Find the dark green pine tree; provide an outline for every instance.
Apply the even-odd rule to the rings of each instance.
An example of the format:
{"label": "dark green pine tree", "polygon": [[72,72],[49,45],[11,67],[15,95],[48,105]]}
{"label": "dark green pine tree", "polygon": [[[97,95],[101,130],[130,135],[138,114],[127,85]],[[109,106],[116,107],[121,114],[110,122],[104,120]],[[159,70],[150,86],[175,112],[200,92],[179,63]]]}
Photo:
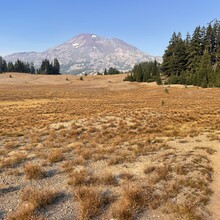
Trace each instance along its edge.
{"label": "dark green pine tree", "polygon": [[0,73],[3,73],[3,59],[0,55]]}
{"label": "dark green pine tree", "polygon": [[178,40],[176,44],[174,59],[175,57],[175,68],[174,66],[175,74],[176,76],[180,76],[183,71],[184,73],[186,65],[187,49],[185,43],[182,39],[182,37],[180,33],[179,33],[177,37],[178,37]]}
{"label": "dark green pine tree", "polygon": [[209,80],[209,75],[212,70],[210,60],[210,56],[208,50],[208,48],[207,48],[204,53],[202,57],[201,56],[201,60],[198,68],[197,77],[197,81],[196,83],[197,85],[202,87],[205,88],[208,86]]}
{"label": "dark green pine tree", "polygon": [[185,69],[188,70],[187,63],[188,65],[188,59],[190,52],[191,39],[191,35],[188,33],[187,33],[185,41],[184,40],[185,45],[185,49],[186,51],[185,50],[186,56]]}
{"label": "dark green pine tree", "polygon": [[12,62],[8,62],[8,72],[14,72],[14,64]]}
{"label": "dark green pine tree", "polygon": [[143,72],[140,64],[136,64],[133,69],[134,77],[135,75],[135,80],[138,82],[142,82],[143,80]]}
{"label": "dark green pine tree", "polygon": [[206,33],[204,34],[204,38],[202,44],[203,50],[206,50],[204,49],[208,50],[208,53],[211,54],[212,50],[212,46],[211,42],[212,36],[212,26],[210,23],[207,28],[202,32]]}
{"label": "dark green pine tree", "polygon": [[48,63],[46,70],[46,73],[49,74],[53,74],[53,64],[49,62]]}
{"label": "dark green pine tree", "polygon": [[18,60],[17,60],[14,65],[14,71],[17,72],[22,72],[20,73],[25,72],[25,70],[24,63],[22,61]]}
{"label": "dark green pine tree", "polygon": [[107,72],[108,76],[109,75],[119,74],[120,73],[119,70],[115,69],[117,68],[110,67],[108,71]]}
{"label": "dark green pine tree", "polygon": [[190,53],[191,37],[192,36],[188,33],[187,33],[185,41],[184,39],[185,47],[185,65],[184,70],[186,71],[182,71],[184,72],[181,74],[185,76],[181,79],[180,77],[179,82],[181,84],[182,84],[181,82],[183,79],[184,83],[185,84],[192,84],[191,77],[192,79],[191,75],[193,74],[189,71],[188,64],[189,64],[188,60]]}
{"label": "dark green pine tree", "polygon": [[[215,85],[216,87],[220,87],[220,39],[219,42],[217,44],[216,60],[216,64],[214,65],[215,77]],[[220,36],[220,33],[219,34]]]}
{"label": "dark green pine tree", "polygon": [[218,47],[218,41],[220,40],[219,38],[220,32],[219,34],[220,29],[220,25],[219,21],[215,21],[214,25],[213,23],[211,38],[211,63],[213,64],[217,62],[216,56]]}
{"label": "dark green pine tree", "polygon": [[40,73],[43,74],[52,74],[53,72],[53,67],[51,63],[50,63],[48,59],[44,59],[46,60],[43,60],[40,68]]}
{"label": "dark green pine tree", "polygon": [[156,82],[158,85],[162,85],[162,81],[159,73],[159,71],[156,77]]}
{"label": "dark green pine tree", "polygon": [[24,70],[25,68],[24,72],[27,73],[31,73],[31,70],[30,65],[27,61],[27,63],[24,63]]}
{"label": "dark green pine tree", "polygon": [[155,59],[153,64],[152,71],[152,78],[155,78],[156,79],[158,75],[158,69],[157,62]]}
{"label": "dark green pine tree", "polygon": [[157,62],[156,59],[154,62],[150,61],[151,62],[143,62],[139,64],[135,64],[134,68],[133,66],[132,72],[127,75],[124,80],[127,81],[147,82],[152,82],[156,81],[159,84],[161,84],[160,71],[160,66]]}
{"label": "dark green pine tree", "polygon": [[189,53],[187,59],[187,64],[186,62],[187,69],[189,72],[194,73],[198,67],[201,57],[203,53],[203,48],[202,43],[203,41],[202,36],[203,38],[203,33],[201,28],[199,25],[195,30],[192,36],[191,42],[189,48]]}
{"label": "dark green pine tree", "polygon": [[175,52],[175,46],[177,38],[177,36],[175,32],[174,32],[169,42],[169,44],[163,56],[162,70],[165,75],[170,76],[173,74],[173,70],[172,69],[173,65],[173,61]]}
{"label": "dark green pine tree", "polygon": [[43,60],[39,69],[39,74],[46,74],[46,60]]}
{"label": "dark green pine tree", "polygon": [[217,31],[216,33],[216,37],[215,42],[216,40],[215,56],[215,62],[219,64],[220,64],[220,23],[218,23],[218,27],[216,27]]}
{"label": "dark green pine tree", "polygon": [[60,74],[60,66],[59,62],[57,58],[54,59],[53,70],[53,74]]}
{"label": "dark green pine tree", "polygon": [[104,75],[107,75],[107,71],[105,67],[104,71]]}
{"label": "dark green pine tree", "polygon": [[7,69],[7,62],[3,59],[2,67],[2,71],[5,72],[9,71]]}
{"label": "dark green pine tree", "polygon": [[152,67],[151,66],[151,62],[144,62],[140,63],[143,74],[143,82],[147,82],[151,77],[151,71]]}
{"label": "dark green pine tree", "polygon": [[8,72],[7,71],[7,63],[0,55],[0,73]]}
{"label": "dark green pine tree", "polygon": [[144,72],[143,75],[143,82],[147,82],[150,78],[150,74],[147,73],[149,72]]}
{"label": "dark green pine tree", "polygon": [[163,57],[162,69],[165,75],[169,76],[173,75],[178,76],[182,73],[181,72],[185,71],[186,64],[187,50],[185,43],[182,39],[182,37],[180,33],[176,34],[175,31],[171,38],[169,45],[167,48]]}
{"label": "dark green pine tree", "polygon": [[35,68],[33,63],[31,63],[30,72],[31,74],[35,74],[36,73]]}

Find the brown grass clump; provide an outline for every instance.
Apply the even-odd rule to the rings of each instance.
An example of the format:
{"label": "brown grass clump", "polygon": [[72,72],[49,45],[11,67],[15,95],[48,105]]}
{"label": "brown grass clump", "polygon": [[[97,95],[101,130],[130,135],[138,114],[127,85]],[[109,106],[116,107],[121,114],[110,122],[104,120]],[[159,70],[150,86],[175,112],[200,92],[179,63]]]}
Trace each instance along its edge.
{"label": "brown grass clump", "polygon": [[145,174],[147,174],[151,173],[156,170],[156,167],[154,165],[150,165],[146,167],[144,171]]}
{"label": "brown grass clump", "polygon": [[33,205],[35,209],[37,209],[50,204],[58,197],[58,193],[54,192],[53,190],[45,189],[43,190],[31,188],[25,188],[21,193],[20,197],[22,202],[26,202],[31,204]]}
{"label": "brown grass clump", "polygon": [[131,220],[135,218],[143,209],[143,208],[147,207],[148,204],[151,196],[149,191],[140,187],[141,186],[135,185],[127,185],[129,186],[125,187],[122,193],[121,197],[117,202],[112,205],[111,210],[112,216],[117,219],[122,220],[126,219],[127,220]]}
{"label": "brown grass clump", "polygon": [[176,216],[180,216],[184,218],[184,219],[191,220],[191,219],[196,220],[203,220],[207,218],[199,211],[199,209],[198,204],[190,199],[190,200],[180,204],[170,204],[168,209],[173,211],[176,215]]}
{"label": "brown grass clump", "polygon": [[63,172],[64,172],[68,173],[73,171],[73,161],[68,160],[64,162],[62,166]]}
{"label": "brown grass clump", "polygon": [[18,143],[14,142],[8,142],[3,146],[7,149],[14,149],[18,147],[20,145]]}
{"label": "brown grass clump", "polygon": [[96,183],[98,179],[91,173],[85,169],[83,169],[79,171],[74,171],[70,176],[68,182],[69,185],[79,186],[84,185],[89,185],[94,184]]}
{"label": "brown grass clump", "polygon": [[40,179],[44,177],[45,176],[45,172],[44,171],[41,167],[41,166],[38,165],[33,163],[28,163],[24,165],[24,173],[27,179]]}
{"label": "brown grass clump", "polygon": [[90,186],[83,186],[76,188],[76,190],[74,192],[75,197],[78,202],[79,202],[81,210],[80,213],[79,219],[83,219],[81,220],[88,219],[92,219],[100,216],[106,207],[107,206],[112,202],[112,198],[111,194],[107,191],[106,192],[98,188]]}
{"label": "brown grass clump", "polygon": [[207,153],[212,155],[213,154],[217,151],[216,150],[209,147],[196,147],[193,149],[205,150]]}
{"label": "brown grass clump", "polygon": [[[149,178],[149,182],[153,184],[154,184],[161,181],[162,180],[167,180],[172,176],[170,176],[171,174],[170,165],[164,164],[166,165],[163,165],[156,167],[155,173],[154,171]],[[148,171],[150,170],[145,170],[145,174]],[[152,169],[154,169],[153,167]]]}
{"label": "brown grass clump", "polygon": [[2,167],[9,168],[13,168],[17,166],[21,163],[26,159],[26,154],[22,153],[17,153],[12,156],[3,160],[2,163]]}
{"label": "brown grass clump", "polygon": [[59,162],[63,160],[64,158],[64,156],[62,150],[58,149],[54,149],[56,150],[53,150],[49,153],[48,158],[49,162],[52,163]]}
{"label": "brown grass clump", "polygon": [[84,161],[84,159],[81,155],[79,156],[73,160],[73,164],[76,165],[83,165]]}
{"label": "brown grass clump", "polygon": [[41,215],[36,215],[35,213],[35,209],[33,205],[28,203],[29,204],[24,204],[20,206],[18,210],[9,214],[6,218],[6,220],[44,220],[44,217]]}
{"label": "brown grass clump", "polygon": [[126,199],[121,199],[111,207],[112,215],[115,218],[119,220],[125,220],[123,219],[129,220],[133,220],[134,218],[135,212],[136,214],[136,209],[135,205],[128,200]]}
{"label": "brown grass clump", "polygon": [[18,205],[18,210],[9,214],[6,219],[9,220],[42,220],[44,219],[42,215],[37,214],[37,211],[41,208],[52,203],[59,195],[59,194],[51,190],[42,190],[31,188],[25,188],[21,193],[20,197],[22,202],[19,207]]}
{"label": "brown grass clump", "polygon": [[219,135],[215,134],[211,134],[209,135],[208,136],[209,140],[212,141],[216,140],[220,141],[220,139]]}
{"label": "brown grass clump", "polygon": [[109,160],[108,165],[113,165],[122,164],[125,160],[125,158],[119,155],[120,156],[112,156]]}
{"label": "brown grass clump", "polygon": [[134,180],[134,175],[130,173],[126,172],[124,172],[120,174],[119,177],[124,180],[127,180],[132,181],[133,178]]}
{"label": "brown grass clump", "polygon": [[119,177],[116,177],[118,176],[111,174],[113,173],[104,173],[106,174],[102,175],[100,182],[103,184],[107,185],[111,185],[116,186],[119,184]]}

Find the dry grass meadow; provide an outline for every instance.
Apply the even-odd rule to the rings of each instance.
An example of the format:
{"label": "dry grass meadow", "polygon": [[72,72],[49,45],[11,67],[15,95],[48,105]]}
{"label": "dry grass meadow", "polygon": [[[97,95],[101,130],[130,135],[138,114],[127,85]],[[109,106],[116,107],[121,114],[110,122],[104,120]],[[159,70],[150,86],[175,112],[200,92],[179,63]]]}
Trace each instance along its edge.
{"label": "dry grass meadow", "polygon": [[80,80],[78,76],[49,76],[22,74],[13,74],[11,79],[8,74],[0,74],[0,219],[19,220],[44,219],[75,219],[79,220],[98,219],[130,220],[137,219],[162,220],[183,219],[187,220],[220,219],[220,160],[220,89],[203,89],[195,87],[174,86],[166,87],[153,84],[122,82],[125,75],[109,76],[87,76]]}

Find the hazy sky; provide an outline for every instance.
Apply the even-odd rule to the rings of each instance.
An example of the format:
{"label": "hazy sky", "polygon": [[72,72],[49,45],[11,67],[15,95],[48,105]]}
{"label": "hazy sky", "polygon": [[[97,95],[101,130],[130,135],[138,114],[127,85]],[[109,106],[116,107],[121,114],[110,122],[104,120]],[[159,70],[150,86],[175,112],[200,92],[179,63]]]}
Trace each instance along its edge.
{"label": "hazy sky", "polygon": [[0,28],[0,54],[2,56],[16,52],[27,51],[42,51],[62,43],[81,33],[92,33],[106,37],[114,37],[119,38],[135,46],[148,54],[157,55],[162,55],[167,46],[171,36],[174,31],[183,33],[184,38],[188,30],[191,34],[197,25],[206,26],[208,22],[215,18],[220,19],[220,0],[0,0]]}

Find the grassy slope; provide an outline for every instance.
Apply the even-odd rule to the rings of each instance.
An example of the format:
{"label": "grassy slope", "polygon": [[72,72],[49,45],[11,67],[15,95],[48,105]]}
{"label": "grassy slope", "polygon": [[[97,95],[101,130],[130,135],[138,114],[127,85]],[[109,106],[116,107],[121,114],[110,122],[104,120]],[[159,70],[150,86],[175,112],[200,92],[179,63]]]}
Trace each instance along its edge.
{"label": "grassy slope", "polygon": [[[219,153],[219,100],[219,89],[186,88],[182,86],[169,87],[157,86],[153,84],[143,84],[123,82],[124,75],[110,76],[86,76],[82,82],[77,76],[42,76],[13,73],[11,79],[8,74],[0,74],[0,112],[1,116],[0,127],[0,148],[1,180],[0,209],[7,215],[9,210],[19,205],[23,208],[22,193],[28,187],[35,188],[31,192],[43,186],[47,186],[64,197],[62,204],[58,202],[45,214],[50,219],[66,217],[79,216],[83,219],[100,216],[104,218],[132,219],[136,215],[139,219],[147,217],[153,219],[158,216],[162,219],[197,219],[215,218],[220,215],[215,209],[219,192],[215,189],[218,182],[217,172],[213,173],[219,164],[216,158]],[[21,213],[12,212],[11,216],[15,215],[26,216],[37,213],[42,214],[38,208],[31,204]],[[213,212],[213,218],[206,207],[209,201],[213,189],[215,192],[208,208]],[[91,207],[89,198],[97,204]],[[73,197],[78,201],[73,203]]]}

